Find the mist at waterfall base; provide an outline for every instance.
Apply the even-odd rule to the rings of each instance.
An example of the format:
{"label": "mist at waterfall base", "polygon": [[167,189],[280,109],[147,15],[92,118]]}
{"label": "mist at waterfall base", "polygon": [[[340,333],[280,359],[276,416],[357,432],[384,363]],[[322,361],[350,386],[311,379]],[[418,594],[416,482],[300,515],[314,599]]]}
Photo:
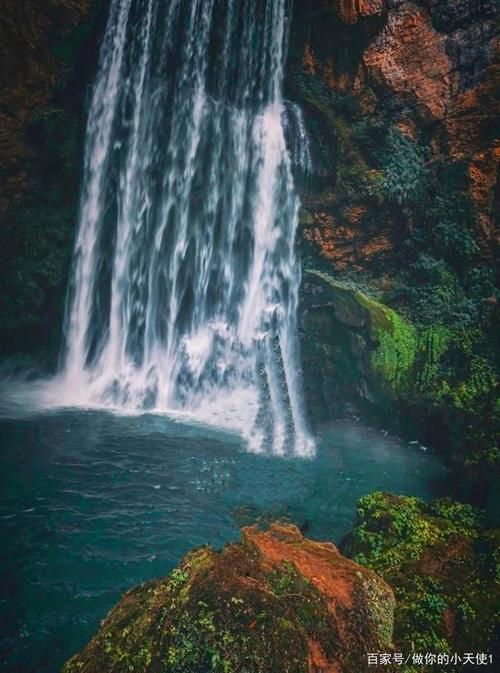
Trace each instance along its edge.
{"label": "mist at waterfall base", "polygon": [[288,457],[248,452],[239,434],[169,419],[160,414],[117,415],[108,412],[73,410],[21,415],[5,411],[0,421],[0,475],[2,495],[0,505],[0,621],[1,625],[0,670],[10,673],[56,673],[63,662],[86,643],[114,603],[130,587],[148,579],[166,575],[188,550],[202,544],[222,545],[239,537],[239,527],[261,516],[288,519],[307,528],[308,537],[339,541],[352,525],[357,497],[377,489],[422,496],[427,499],[440,494],[440,482],[447,474],[433,455],[356,425],[335,424],[321,433],[314,458]]}

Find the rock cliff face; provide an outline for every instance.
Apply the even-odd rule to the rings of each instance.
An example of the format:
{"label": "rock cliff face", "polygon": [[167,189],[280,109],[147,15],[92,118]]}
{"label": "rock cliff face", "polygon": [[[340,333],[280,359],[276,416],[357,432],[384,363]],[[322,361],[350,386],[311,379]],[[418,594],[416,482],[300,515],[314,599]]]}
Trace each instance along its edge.
{"label": "rock cliff face", "polygon": [[[350,119],[335,93],[344,97],[344,108],[349,96],[359,106],[358,114],[366,118],[381,116],[406,138],[426,149],[425,163],[431,166],[444,159],[462,163],[469,177],[468,192],[476,214],[474,233],[484,259],[491,260],[498,244],[498,231],[493,220],[500,150],[495,133],[499,112],[498,94],[500,79],[498,21],[496,5],[492,0],[422,0],[416,3],[405,0],[311,0],[297,3],[293,70],[300,73],[300,58],[305,81],[301,83],[305,90],[324,85],[324,97],[331,96],[330,111],[339,118]],[[401,238],[411,234],[412,222],[408,213],[393,212],[389,222],[380,228],[374,242],[365,232],[371,212],[359,197],[335,214],[329,222],[324,212],[335,203],[335,194],[325,195],[324,207],[314,213],[314,221],[308,231],[329,259],[341,270],[347,264],[366,264],[376,257],[398,248]],[[326,111],[311,95],[300,96],[311,106],[312,115]],[[340,138],[340,144],[352,143],[352,138]],[[290,86],[298,85],[292,76]]]}
{"label": "rock cliff face", "polygon": [[60,76],[63,65],[53,51],[54,39],[68,34],[88,16],[91,0],[58,0],[53,3],[49,0],[33,3],[28,0],[5,0],[2,6],[2,15],[0,25],[0,146],[2,161],[2,181],[0,185],[0,213],[4,213],[14,200],[18,200],[29,186],[29,164],[36,150],[27,138],[27,130],[35,114],[46,105],[53,95],[57,80]]}
{"label": "rock cliff face", "polygon": [[[495,279],[495,262],[498,258],[498,179],[500,147],[496,131],[499,115],[499,62],[498,11],[493,1],[381,0],[366,2],[359,0],[297,0],[291,43],[286,93],[303,106],[314,156],[315,172],[302,196],[302,246],[304,267],[334,281],[338,298],[342,289],[382,304],[399,314],[388,331],[369,329],[370,321],[354,326],[345,322],[334,306],[318,300],[322,291],[306,272],[302,298],[302,324],[305,379],[323,381],[324,403],[315,415],[325,418],[341,411],[342,400],[361,413],[378,410],[385,424],[399,417],[401,426],[411,419],[412,433],[436,446],[443,445],[463,464],[464,456],[481,453],[480,463],[498,466],[500,454],[493,438],[499,427],[495,401],[498,395],[498,342],[491,336],[498,332],[498,289]],[[316,370],[313,360],[323,362],[326,354],[328,366]],[[327,281],[322,290],[331,295],[332,283]],[[318,401],[318,386],[308,385]],[[316,343],[308,341],[311,329]]]}
{"label": "rock cliff face", "polygon": [[85,96],[95,68],[102,13],[106,3],[99,0],[4,0],[0,19],[0,353],[42,349],[57,351],[57,333],[60,329],[78,200],[80,168],[82,162]]}
{"label": "rock cliff face", "polygon": [[65,673],[119,673],[132,670],[143,673],[167,670],[173,673],[198,673],[202,671],[233,673],[244,670],[250,673],[361,673],[368,670],[366,652],[384,650],[391,647],[394,604],[392,589],[373,572],[342,556],[333,544],[308,541],[294,525],[273,524],[266,533],[252,527],[243,529],[242,543],[230,545],[218,553],[209,548],[202,548],[188,555],[170,577],[145,584],[129,591],[110,613],[96,636],[81,653],[72,658],[63,669]]}

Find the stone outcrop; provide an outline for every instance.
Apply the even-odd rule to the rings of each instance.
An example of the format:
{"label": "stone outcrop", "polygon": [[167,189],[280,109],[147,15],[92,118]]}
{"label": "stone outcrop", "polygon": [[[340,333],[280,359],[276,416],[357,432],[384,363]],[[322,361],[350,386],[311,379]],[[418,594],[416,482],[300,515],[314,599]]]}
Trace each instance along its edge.
{"label": "stone outcrop", "polygon": [[[426,504],[417,498],[377,492],[360,498],[354,527],[342,544],[342,555],[332,543],[308,540],[293,524],[272,523],[267,531],[251,526],[242,529],[242,542],[228,545],[220,553],[206,547],[190,552],[168,577],[148,582],[128,591],[101,624],[97,634],[82,651],[67,662],[62,673],[154,673],[166,670],[172,673],[278,673],[360,673],[371,670],[397,671],[398,666],[368,666],[367,652],[442,653],[484,652],[495,660],[499,654],[498,621],[500,540],[499,531],[484,528],[480,510],[445,498]],[[424,673],[443,673],[447,669],[436,661],[420,665]]]}
{"label": "stone outcrop", "polygon": [[386,306],[370,298],[355,288],[337,281],[325,273],[310,271],[303,275],[301,310],[301,332],[304,336],[301,348],[305,372],[315,372],[314,377],[305,376],[305,393],[309,404],[308,413],[313,422],[324,422],[333,417],[343,416],[355,409],[357,413],[373,418],[380,407],[391,407],[395,396],[403,390],[410,391],[415,382],[413,369],[419,340],[415,328]]}
{"label": "stone outcrop", "polygon": [[104,620],[98,633],[82,652],[71,659],[64,667],[64,673],[125,673],[132,670],[138,673],[154,672],[167,669],[173,673],[222,672],[275,673],[282,670],[291,673],[360,673],[368,670],[366,653],[391,648],[394,599],[391,588],[373,572],[342,556],[333,544],[308,540],[291,524],[272,524],[266,533],[253,526],[242,530],[242,543],[229,545],[221,553],[205,547],[189,554],[169,577],[144,584],[128,592]]}
{"label": "stone outcrop", "polygon": [[386,24],[380,33],[372,40],[363,54],[362,61],[368,80],[390,92],[394,100],[393,105],[417,105],[424,116],[428,115],[430,119],[443,119],[446,114],[447,103],[450,90],[452,63],[446,52],[446,37],[434,30],[430,15],[425,9],[411,3],[405,3],[389,12]]}
{"label": "stone outcrop", "polygon": [[[445,498],[426,505],[419,498],[398,496],[377,492],[359,500],[356,524],[344,544],[345,553],[381,574],[395,590],[397,605],[395,616],[395,640],[398,651],[473,652],[488,652],[496,661],[500,653],[498,605],[500,601],[499,573],[500,569],[500,531],[484,529],[479,510]],[[437,673],[447,668],[435,664],[424,669]]]}
{"label": "stone outcrop", "polygon": [[[498,221],[500,147],[498,137],[500,67],[497,5],[489,0],[387,0],[380,2],[297,0],[286,83],[288,96],[302,104],[314,160],[314,174],[302,191],[301,240],[305,269],[323,273],[346,288],[360,288],[415,326],[418,335],[413,364],[405,370],[406,384],[390,397],[378,393],[370,378],[370,363],[377,348],[367,327],[344,326],[334,306],[322,305],[308,312],[303,321],[304,372],[312,415],[324,419],[315,402],[335,415],[352,404],[359,415],[378,406],[385,428],[397,417],[426,444],[459,457],[453,464],[487,464],[486,475],[500,466],[500,452],[495,439],[500,423],[494,400],[498,397],[498,348],[490,336],[498,331],[498,285],[495,278],[499,239]],[[303,306],[310,304],[311,277],[304,273]]]}

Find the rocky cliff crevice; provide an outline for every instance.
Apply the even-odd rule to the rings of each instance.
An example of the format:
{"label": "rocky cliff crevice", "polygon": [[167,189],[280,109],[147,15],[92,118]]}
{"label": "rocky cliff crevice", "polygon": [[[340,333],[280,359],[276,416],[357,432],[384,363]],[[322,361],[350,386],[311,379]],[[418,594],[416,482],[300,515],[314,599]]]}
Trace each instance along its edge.
{"label": "rocky cliff crevice", "polygon": [[86,96],[96,65],[106,3],[99,0],[45,0],[38,2],[5,0],[0,18],[0,293],[1,300],[0,353],[48,350],[55,356],[63,312],[65,291],[79,196],[80,167],[82,162]]}

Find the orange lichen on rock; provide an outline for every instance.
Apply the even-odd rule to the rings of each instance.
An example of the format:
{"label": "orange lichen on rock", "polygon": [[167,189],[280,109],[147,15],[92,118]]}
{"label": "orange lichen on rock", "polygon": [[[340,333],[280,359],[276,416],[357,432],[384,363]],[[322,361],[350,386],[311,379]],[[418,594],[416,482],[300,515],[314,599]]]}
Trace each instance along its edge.
{"label": "orange lichen on rock", "polygon": [[368,241],[367,241],[361,245],[359,250],[360,258],[368,260],[372,257],[388,251],[392,249],[393,245],[392,241],[389,238],[384,232],[378,232],[371,236]]}
{"label": "orange lichen on rock", "polygon": [[348,268],[360,268],[378,255],[389,251],[394,247],[390,235],[390,229],[386,227],[375,230],[365,228],[361,226],[364,216],[368,210],[363,204],[349,206],[343,213],[343,219],[337,220],[332,214],[322,211],[313,213],[313,224],[303,229],[303,239],[316,246],[322,257],[329,260],[337,271],[342,271]]}
{"label": "orange lichen on rock", "polygon": [[435,119],[442,119],[446,113],[452,79],[451,75],[453,68],[445,48],[445,36],[435,31],[427,11],[410,2],[396,7],[389,13],[385,27],[376,37],[363,54],[363,61],[370,79],[394,93],[409,99],[408,103],[417,105]]}
{"label": "orange lichen on rock", "polygon": [[475,206],[477,214],[479,244],[488,243],[494,238],[498,239],[500,232],[495,228],[494,215],[494,206],[495,190],[498,185],[498,175],[500,171],[500,147],[495,147],[490,150],[479,152],[473,157],[468,169],[471,198]]}
{"label": "orange lichen on rock", "polygon": [[370,16],[376,16],[381,15],[385,8],[386,2],[385,0],[334,0],[335,8],[338,15],[345,24],[355,24],[359,19]]}
{"label": "orange lichen on rock", "polygon": [[[379,578],[375,574],[342,556],[334,544],[329,542],[317,542],[304,538],[298,528],[293,525],[272,524],[269,531],[264,532],[255,527],[243,528],[243,540],[257,549],[262,556],[263,562],[275,565],[290,561],[303,577],[311,582],[327,600],[331,613],[337,614],[341,611],[352,610],[358,599],[358,592],[361,578],[369,582],[378,582]],[[381,592],[386,591],[390,601],[390,588],[380,585]]]}
{"label": "orange lichen on rock", "polygon": [[342,673],[342,669],[335,663],[329,662],[327,658],[318,643],[311,639],[308,643],[309,650],[308,667],[308,673]]}
{"label": "orange lichen on rock", "polygon": [[366,205],[353,205],[347,208],[344,213],[346,220],[352,224],[358,224],[366,213],[368,209]]}
{"label": "orange lichen on rock", "polygon": [[396,122],[396,126],[402,134],[412,140],[416,140],[417,136],[417,130],[416,125],[414,121],[410,119],[406,119],[402,118]]}
{"label": "orange lichen on rock", "polygon": [[310,46],[307,42],[304,48],[302,64],[305,72],[310,75],[314,75],[316,68],[314,57]]}
{"label": "orange lichen on rock", "polygon": [[358,229],[351,227],[337,225],[333,217],[322,212],[314,213],[314,225],[305,229],[303,235],[305,240],[315,245],[323,257],[333,262],[338,271],[346,268],[347,264],[351,262],[355,256],[355,247],[353,243],[359,235]]}
{"label": "orange lichen on rock", "polygon": [[493,128],[497,125],[500,114],[500,101],[498,95],[500,88],[500,65],[496,64],[489,67],[484,74],[484,78],[477,86],[461,92],[450,100],[447,116],[444,121],[448,142],[450,157],[460,160],[487,148],[490,142],[487,131],[489,127]]}
{"label": "orange lichen on rock", "polygon": [[347,90],[351,85],[349,74],[345,72],[336,73],[335,62],[331,59],[324,63],[322,71],[322,78],[325,83],[330,89],[342,91]]}
{"label": "orange lichen on rock", "polygon": [[76,673],[81,670],[91,673],[126,673],[130,670],[151,673],[168,663],[170,673],[193,673],[200,670],[237,672],[243,670],[265,673],[287,670],[291,673],[368,673],[366,652],[391,649],[395,599],[391,588],[375,573],[342,556],[333,544],[317,542],[305,538],[295,525],[274,523],[266,532],[253,526],[242,529],[242,543],[227,546],[219,553],[205,547],[189,554],[170,577],[144,584],[128,592],[109,614],[97,634],[82,652],[71,659],[64,668],[64,673]]}

